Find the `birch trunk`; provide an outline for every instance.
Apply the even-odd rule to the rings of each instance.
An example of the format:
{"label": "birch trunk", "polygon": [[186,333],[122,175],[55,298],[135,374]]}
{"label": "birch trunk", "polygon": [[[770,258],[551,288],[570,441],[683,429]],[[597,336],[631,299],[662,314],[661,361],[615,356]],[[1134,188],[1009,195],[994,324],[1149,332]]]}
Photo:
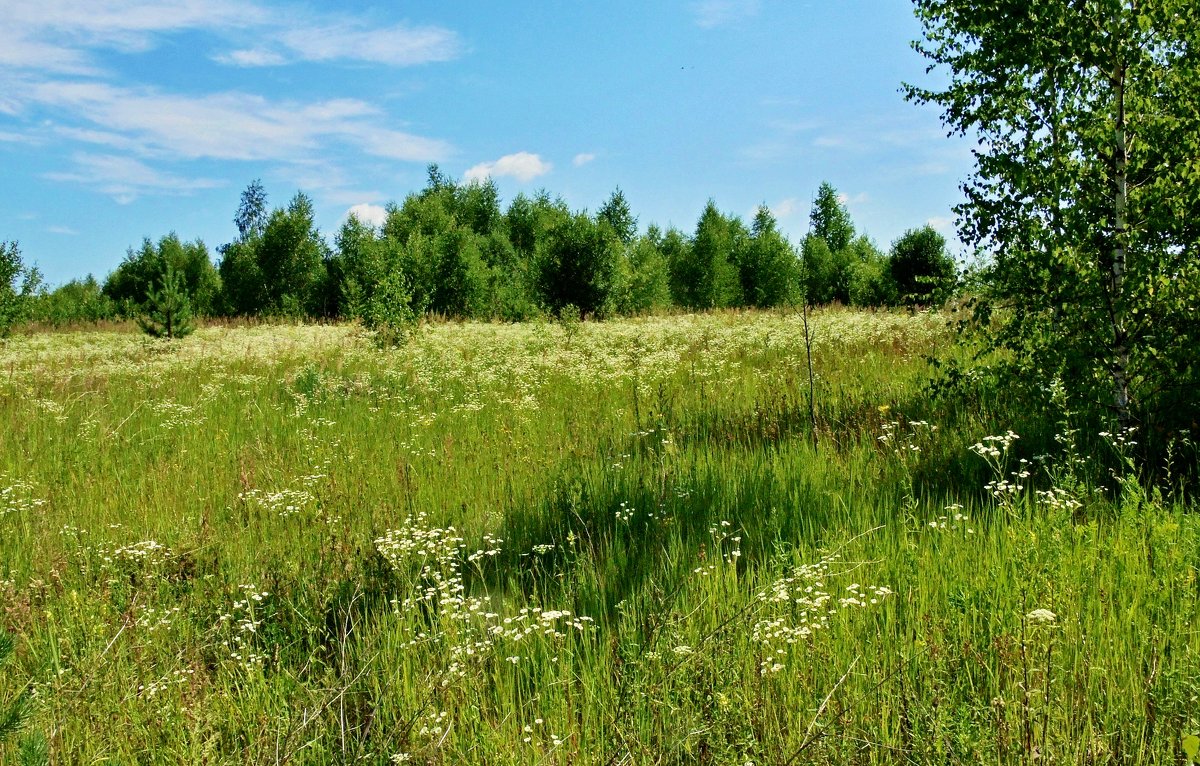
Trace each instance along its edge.
{"label": "birch trunk", "polygon": [[1130,388],[1129,383],[1129,341],[1123,317],[1123,295],[1128,243],[1128,143],[1125,108],[1126,67],[1122,64],[1116,72],[1115,83],[1116,107],[1114,138],[1114,224],[1109,282],[1109,310],[1113,343],[1111,364],[1114,404],[1120,426],[1124,429],[1132,425]]}

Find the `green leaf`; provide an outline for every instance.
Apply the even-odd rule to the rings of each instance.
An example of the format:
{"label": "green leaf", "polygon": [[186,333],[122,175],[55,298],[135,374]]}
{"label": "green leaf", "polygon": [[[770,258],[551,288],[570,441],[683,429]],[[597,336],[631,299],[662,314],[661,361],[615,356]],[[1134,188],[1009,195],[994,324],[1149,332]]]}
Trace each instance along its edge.
{"label": "green leaf", "polygon": [[1185,734],[1182,739],[1182,744],[1183,750],[1188,760],[1192,764],[1196,764],[1200,763],[1200,735],[1194,734]]}

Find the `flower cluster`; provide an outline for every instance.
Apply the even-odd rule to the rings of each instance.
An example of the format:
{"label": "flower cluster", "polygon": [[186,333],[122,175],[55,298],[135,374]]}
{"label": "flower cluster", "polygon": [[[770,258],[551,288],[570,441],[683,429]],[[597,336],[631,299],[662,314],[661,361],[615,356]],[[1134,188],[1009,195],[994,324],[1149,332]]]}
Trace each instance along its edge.
{"label": "flower cluster", "polygon": [[262,666],[266,658],[257,648],[256,636],[262,623],[259,613],[264,602],[271,595],[266,591],[259,591],[254,584],[245,584],[238,587],[242,593],[242,598],[235,600],[229,612],[223,613],[218,620],[218,626],[229,626],[229,637],[221,643],[229,653],[229,657],[245,669],[250,669]]}
{"label": "flower cluster", "polygon": [[960,531],[968,535],[975,534],[975,529],[970,526],[970,518],[962,512],[963,505],[955,503],[945,507],[946,513],[927,523],[929,529],[940,531]]}
{"label": "flower cluster", "polygon": [[1103,438],[1116,449],[1123,452],[1125,450],[1138,444],[1133,438],[1136,431],[1136,427],[1127,427],[1115,433],[1104,431],[1098,433]]}
{"label": "flower cluster", "polygon": [[125,581],[134,576],[142,580],[162,579],[170,570],[170,564],[175,558],[175,553],[168,547],[152,539],[114,547],[106,543],[98,543],[94,548],[84,543],[85,530],[63,528],[62,534],[75,537],[78,547],[76,553],[81,556],[85,568],[95,565],[97,572],[107,575],[108,582]]}
{"label": "flower cluster", "polygon": [[897,456],[903,458],[918,454],[928,445],[937,430],[937,426],[923,420],[902,421],[896,420],[887,422],[882,425],[883,433],[876,439],[884,446],[890,449]]}
{"label": "flower cluster", "polygon": [[1056,623],[1058,619],[1057,615],[1053,611],[1043,608],[1039,608],[1029,612],[1026,616],[1026,620],[1031,624],[1043,624],[1047,625]]}
{"label": "flower cluster", "polygon": [[1074,494],[1065,489],[1056,487],[1045,490],[1037,490],[1036,495],[1039,503],[1050,510],[1072,512],[1082,507],[1081,501],[1076,498]]}
{"label": "flower cluster", "polygon": [[593,619],[565,609],[548,609],[534,604],[503,613],[493,604],[491,596],[468,594],[462,570],[468,564],[479,566],[481,561],[500,554],[502,540],[485,534],[483,546],[469,552],[455,528],[431,526],[425,513],[407,519],[399,529],[390,531],[375,541],[376,549],[387,561],[400,581],[402,594],[391,602],[397,614],[407,617],[410,647],[433,643],[446,649],[449,660],[441,677],[441,686],[446,687],[466,676],[469,664],[499,660],[516,666],[530,653],[521,648],[534,641],[556,656],[570,634],[587,631],[594,627]]}
{"label": "flower cluster", "polygon": [[626,501],[622,501],[615,513],[616,521],[623,524],[628,524],[632,519],[636,512],[634,508],[630,507]]}
{"label": "flower cluster", "polygon": [[183,429],[200,425],[204,420],[203,415],[199,414],[195,406],[186,405],[168,400],[152,401],[149,405],[149,410],[162,417],[159,426],[165,430]]}
{"label": "flower cluster", "polygon": [[176,670],[169,674],[151,682],[138,687],[138,695],[147,699],[151,699],[170,688],[188,683],[194,673],[194,669],[189,667]]}
{"label": "flower cluster", "polygon": [[29,483],[18,479],[14,479],[4,474],[0,474],[0,519],[10,514],[27,515],[46,503],[44,499],[36,497],[34,487]]}
{"label": "flower cluster", "polygon": [[265,512],[272,513],[284,518],[305,512],[315,504],[316,499],[314,495],[306,490],[285,488],[274,492],[269,492],[258,489],[252,489],[239,494],[239,498],[249,505]]}
{"label": "flower cluster", "polygon": [[741,556],[740,545],[743,537],[736,535],[732,535],[730,531],[731,525],[729,521],[723,520],[709,527],[708,532],[712,540],[713,557],[709,556],[707,549],[702,548],[700,554],[701,564],[693,569],[693,573],[702,576],[717,572],[718,560],[728,565],[734,565]]}
{"label": "flower cluster", "polygon": [[838,597],[832,593],[829,581],[840,574],[832,568],[839,563],[840,557],[834,553],[815,563],[798,566],[775,580],[756,596],[756,600],[767,608],[767,615],[753,624],[750,639],[760,647],[761,657],[759,671],[763,676],[777,673],[785,669],[797,646],[812,639],[815,633],[828,627],[834,614],[841,610],[864,609],[876,606],[894,592],[886,586],[865,585],[855,582],[846,586]]}
{"label": "flower cluster", "polygon": [[148,606],[142,608],[139,613],[135,624],[149,632],[156,632],[170,627],[181,611],[180,606],[158,609]]}
{"label": "flower cluster", "polygon": [[974,444],[969,448],[974,452],[990,462],[1001,460],[1008,452],[1012,444],[1021,437],[1009,429],[1004,435],[985,436],[981,441]]}
{"label": "flower cluster", "polygon": [[995,478],[984,486],[1003,508],[1012,508],[1025,491],[1025,482],[1031,475],[1030,464],[1027,459],[1021,457],[1017,470],[1008,471],[1008,460],[1011,447],[1020,437],[1010,429],[1003,435],[987,436],[969,448],[984,459],[992,469]]}

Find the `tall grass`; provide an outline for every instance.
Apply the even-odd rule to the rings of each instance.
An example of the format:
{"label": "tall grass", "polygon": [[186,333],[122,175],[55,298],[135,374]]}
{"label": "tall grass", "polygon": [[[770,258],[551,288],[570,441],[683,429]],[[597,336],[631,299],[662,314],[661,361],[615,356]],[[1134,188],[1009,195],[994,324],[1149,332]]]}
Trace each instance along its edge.
{"label": "tall grass", "polygon": [[[0,350],[0,626],[16,637],[15,661],[0,670],[0,705],[32,689],[33,720],[58,763],[276,763],[1178,763],[1200,699],[1200,523],[1186,504],[1117,480],[1066,459],[1050,428],[1000,391],[980,390],[971,400],[930,399],[926,355],[954,353],[938,316],[830,312],[815,316],[816,423],[809,416],[801,317],[775,314],[721,314],[574,325],[430,325],[398,352],[378,352],[350,326],[206,327],[178,345],[154,343],[128,333],[62,333],[15,338]],[[1012,429],[1020,435],[995,457],[970,449]]]}

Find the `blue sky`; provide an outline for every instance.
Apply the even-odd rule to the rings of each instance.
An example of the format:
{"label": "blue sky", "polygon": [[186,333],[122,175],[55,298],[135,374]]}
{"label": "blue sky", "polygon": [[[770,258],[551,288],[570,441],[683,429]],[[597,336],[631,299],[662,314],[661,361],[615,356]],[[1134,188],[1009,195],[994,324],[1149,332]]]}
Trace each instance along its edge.
{"label": "blue sky", "polygon": [[283,205],[299,188],[313,197],[327,239],[353,207],[368,219],[423,184],[429,161],[454,178],[494,177],[506,203],[518,192],[546,188],[577,208],[596,209],[618,185],[641,221],[691,230],[708,197],[726,211],[748,216],[760,202],[771,207],[794,240],[805,232],[810,199],[822,179],[841,190],[858,227],[884,246],[905,230],[928,222],[947,233],[971,159],[967,141],[947,139],[934,111],[905,103],[898,90],[902,81],[925,81],[924,62],[908,46],[920,29],[903,0],[678,0],[545,3],[526,1],[280,3],[219,0],[0,0],[0,240],[16,240],[53,284],[92,272],[100,278],[119,263],[128,247],[174,230],[184,239],[202,238],[212,250],[235,235],[232,219],[241,190],[261,177],[273,205]]}

